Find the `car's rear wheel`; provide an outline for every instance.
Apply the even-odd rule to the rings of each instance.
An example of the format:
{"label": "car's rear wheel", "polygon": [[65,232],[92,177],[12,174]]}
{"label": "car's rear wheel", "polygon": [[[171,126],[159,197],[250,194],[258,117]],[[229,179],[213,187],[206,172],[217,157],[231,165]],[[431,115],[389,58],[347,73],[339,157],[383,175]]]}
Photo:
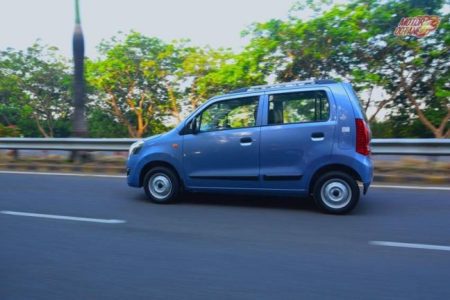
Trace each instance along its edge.
{"label": "car's rear wheel", "polygon": [[164,167],[154,167],[147,172],[144,179],[144,190],[149,200],[153,202],[162,204],[171,203],[177,200],[180,193],[180,184],[179,180],[177,176],[171,169]]}
{"label": "car's rear wheel", "polygon": [[321,176],[316,182],[314,186],[313,194],[316,205],[322,210],[328,213],[337,214],[344,214],[352,210],[358,202],[360,197],[360,191],[356,180],[347,174],[342,172],[330,172]]}

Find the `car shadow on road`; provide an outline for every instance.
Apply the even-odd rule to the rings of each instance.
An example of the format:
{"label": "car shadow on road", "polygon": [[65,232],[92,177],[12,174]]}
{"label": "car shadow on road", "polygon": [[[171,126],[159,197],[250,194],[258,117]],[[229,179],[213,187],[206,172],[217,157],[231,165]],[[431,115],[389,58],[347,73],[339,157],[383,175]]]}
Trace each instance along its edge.
{"label": "car shadow on road", "polygon": [[[312,198],[305,197],[283,196],[240,195],[236,194],[224,194],[202,193],[185,193],[177,202],[170,205],[186,205],[209,206],[218,206],[242,208],[243,207],[252,208],[262,208],[286,210],[291,210],[322,214],[322,213],[316,206]],[[362,215],[369,214],[370,209],[364,203],[360,203],[350,214]],[[135,200],[143,203],[152,204],[143,193],[136,195]]]}
{"label": "car shadow on road", "polygon": [[276,209],[299,210],[315,212],[318,211],[310,198],[304,198],[284,196],[262,196],[246,195],[224,194],[194,193],[186,193],[179,202],[179,203],[197,205],[208,205],[234,207],[246,207],[265,208]]}

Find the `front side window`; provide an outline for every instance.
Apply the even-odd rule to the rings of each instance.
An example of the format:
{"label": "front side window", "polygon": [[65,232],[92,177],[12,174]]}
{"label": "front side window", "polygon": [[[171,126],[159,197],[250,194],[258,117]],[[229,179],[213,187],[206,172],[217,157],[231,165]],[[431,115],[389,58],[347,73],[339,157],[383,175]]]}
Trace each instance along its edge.
{"label": "front side window", "polygon": [[305,92],[300,92],[270,95],[269,100],[269,110],[268,123],[269,125],[278,124],[284,124],[306,122],[312,122],[325,121],[329,119],[329,102],[325,91],[303,91]]}
{"label": "front side window", "polygon": [[201,132],[241,128],[256,126],[256,118],[259,100],[259,96],[254,97],[248,97],[222,101],[212,104],[203,111],[199,119],[200,124],[199,129]]}

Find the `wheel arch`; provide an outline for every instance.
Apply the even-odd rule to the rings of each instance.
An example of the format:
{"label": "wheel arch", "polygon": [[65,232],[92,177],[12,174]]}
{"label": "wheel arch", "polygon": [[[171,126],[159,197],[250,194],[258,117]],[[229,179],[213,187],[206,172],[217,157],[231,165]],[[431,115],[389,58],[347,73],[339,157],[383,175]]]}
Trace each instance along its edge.
{"label": "wheel arch", "polygon": [[317,180],[324,174],[333,171],[339,171],[347,174],[356,180],[362,182],[361,176],[359,174],[356,170],[346,165],[340,164],[330,164],[323,166],[316,170],[314,174],[311,178],[309,182],[308,192],[311,194],[313,191],[314,186]]}
{"label": "wheel arch", "polygon": [[178,171],[175,167],[175,166],[170,163],[166,161],[160,160],[153,160],[155,161],[151,161],[144,165],[140,172],[139,179],[139,185],[142,186],[144,181],[145,176],[149,170],[155,167],[165,167],[173,171],[176,175],[181,185],[183,186],[183,181]]}

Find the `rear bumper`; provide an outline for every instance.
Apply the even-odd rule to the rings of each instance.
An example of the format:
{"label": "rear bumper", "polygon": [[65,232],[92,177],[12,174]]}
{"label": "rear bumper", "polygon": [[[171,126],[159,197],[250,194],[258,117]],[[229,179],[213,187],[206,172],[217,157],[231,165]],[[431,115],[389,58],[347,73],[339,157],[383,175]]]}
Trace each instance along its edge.
{"label": "rear bumper", "polygon": [[361,161],[361,164],[358,171],[361,177],[361,178],[363,185],[363,194],[366,194],[373,180],[373,163],[370,157],[367,157]]}
{"label": "rear bumper", "polygon": [[365,195],[367,192],[371,183],[372,182],[366,182],[368,183],[363,183],[363,194]]}

